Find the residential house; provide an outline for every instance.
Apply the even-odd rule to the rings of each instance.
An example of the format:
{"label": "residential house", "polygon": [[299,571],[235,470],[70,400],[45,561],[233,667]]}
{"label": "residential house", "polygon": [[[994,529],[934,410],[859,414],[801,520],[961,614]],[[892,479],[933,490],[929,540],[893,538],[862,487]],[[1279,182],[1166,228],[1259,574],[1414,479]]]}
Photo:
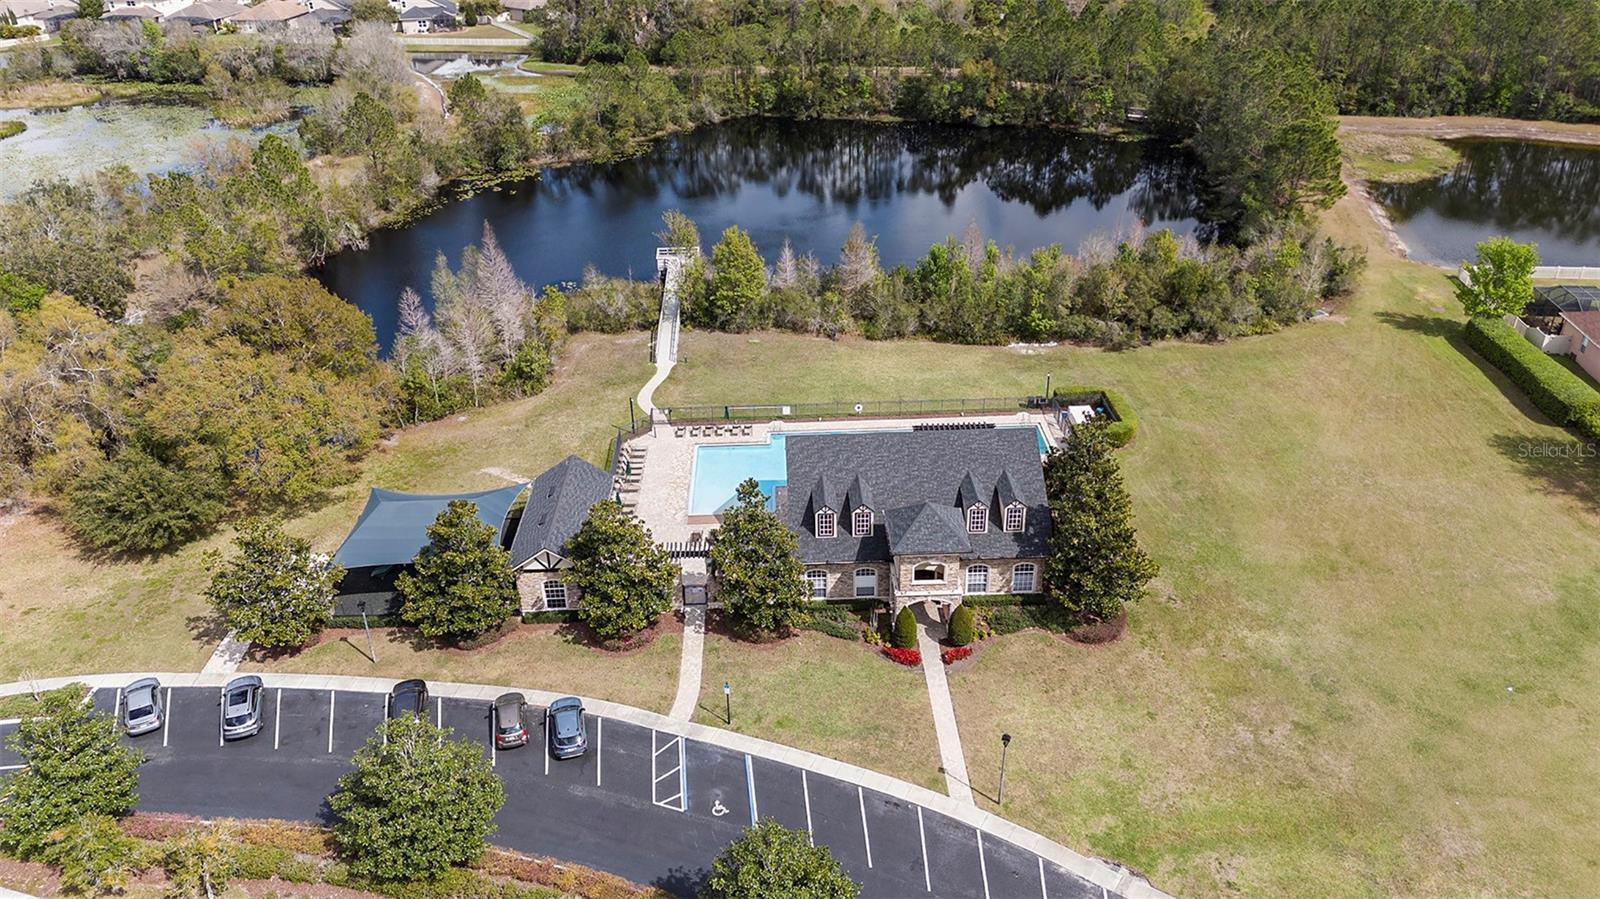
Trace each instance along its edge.
{"label": "residential house", "polygon": [[509,22],[521,22],[525,21],[529,13],[536,9],[541,9],[546,6],[548,0],[501,0],[502,12],[494,17],[496,21]]}
{"label": "residential house", "polygon": [[131,21],[146,20],[156,22],[163,22],[164,16],[160,10],[151,5],[140,3],[127,3],[119,6],[108,6],[102,18],[106,20],[117,21]]}
{"label": "residential house", "polygon": [[[1582,364],[1593,355],[1583,343],[1597,336],[1591,313],[1600,311],[1600,287],[1585,285],[1546,285],[1533,288],[1533,297],[1520,315],[1505,315],[1504,320],[1537,348],[1550,355],[1572,355]],[[1594,374],[1587,363],[1584,368]]]}
{"label": "residential house", "polygon": [[1563,332],[1571,334],[1571,352],[1580,366],[1593,378],[1600,382],[1600,310],[1562,312]]}
{"label": "residential house", "polygon": [[311,9],[295,0],[264,0],[259,4],[247,8],[230,19],[244,33],[260,33],[273,30],[294,27],[315,27],[316,21],[310,18]]}
{"label": "residential house", "polygon": [[75,0],[0,0],[0,20],[12,19],[19,26],[36,26],[44,33],[55,33],[65,21],[78,15],[78,8]]}
{"label": "residential house", "polygon": [[197,32],[215,32],[221,29],[223,24],[247,10],[245,5],[234,0],[199,0],[167,16],[167,21],[178,23],[187,24]]}
{"label": "residential house", "polygon": [[[398,27],[401,32],[410,34],[443,32],[454,30],[459,24],[459,7],[451,0],[411,0],[400,7]],[[391,6],[398,5],[391,0]]]}
{"label": "residential house", "polygon": [[813,596],[819,599],[881,599],[893,610],[923,602],[931,615],[944,618],[970,594],[1038,593],[1051,530],[1037,431],[1033,428],[993,428],[816,434],[794,433],[786,435],[787,483],[774,491],[777,514],[798,537],[798,549]]}
{"label": "residential house", "polygon": [[579,589],[564,581],[564,573],[572,564],[561,554],[567,542],[586,520],[591,507],[613,495],[613,480],[606,472],[574,456],[570,456],[534,479],[511,545],[512,565],[518,570],[518,587],[524,611],[558,610],[576,607]]}

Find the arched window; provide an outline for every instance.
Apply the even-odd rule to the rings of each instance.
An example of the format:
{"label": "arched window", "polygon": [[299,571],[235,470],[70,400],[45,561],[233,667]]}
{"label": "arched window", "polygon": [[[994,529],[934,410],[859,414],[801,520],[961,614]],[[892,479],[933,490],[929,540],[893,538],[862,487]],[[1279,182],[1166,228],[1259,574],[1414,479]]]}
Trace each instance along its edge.
{"label": "arched window", "polygon": [[1019,563],[1013,568],[1012,583],[1012,593],[1029,593],[1036,592],[1036,566],[1032,563]]}
{"label": "arched window", "polygon": [[967,514],[967,525],[969,533],[985,533],[987,529],[988,517],[986,506],[980,503],[969,507]]}
{"label": "arched window", "polygon": [[544,582],[543,589],[545,608],[552,610],[567,609],[568,595],[567,586],[560,580],[548,580]]}
{"label": "arched window", "polygon": [[988,593],[990,568],[985,565],[978,564],[969,566],[966,570],[965,587],[965,592],[971,594]]}
{"label": "arched window", "polygon": [[1006,507],[1004,515],[1004,531],[1009,532],[1020,532],[1024,529],[1025,519],[1025,507],[1020,503],[1012,503]]}
{"label": "arched window", "polygon": [[936,563],[920,563],[913,568],[913,582],[943,582],[945,578],[945,565]]}
{"label": "arched window", "polygon": [[827,572],[819,569],[807,570],[804,577],[810,588],[812,598],[825,598],[827,594]]}
{"label": "arched window", "polygon": [[869,598],[878,596],[878,575],[876,569],[866,567],[856,569],[854,573],[854,595],[858,598]]}
{"label": "arched window", "polygon": [[835,536],[836,528],[836,519],[833,510],[823,509],[816,512],[815,517],[815,535],[819,538],[831,538]]}
{"label": "arched window", "polygon": [[874,514],[869,508],[857,508],[852,514],[852,532],[854,537],[865,537],[870,535],[874,524]]}

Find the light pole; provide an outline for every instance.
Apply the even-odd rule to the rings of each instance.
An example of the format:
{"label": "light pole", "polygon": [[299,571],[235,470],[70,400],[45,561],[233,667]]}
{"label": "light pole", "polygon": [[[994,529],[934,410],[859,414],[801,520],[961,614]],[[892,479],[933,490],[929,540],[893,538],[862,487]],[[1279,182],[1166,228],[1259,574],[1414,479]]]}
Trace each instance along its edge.
{"label": "light pole", "polygon": [[1002,751],[1002,755],[1000,767],[999,784],[996,800],[997,804],[1003,803],[1003,796],[1005,781],[1005,775],[1007,752],[1012,737],[1008,732],[1001,735]]}
{"label": "light pole", "polygon": [[370,659],[373,664],[377,663],[371,632],[367,616],[366,603],[363,599],[360,603],[361,612],[365,634],[369,649],[368,654]]}
{"label": "light pole", "polygon": [[725,695],[725,720],[730,727],[732,722],[731,715],[731,682],[725,682],[723,686],[723,691]]}

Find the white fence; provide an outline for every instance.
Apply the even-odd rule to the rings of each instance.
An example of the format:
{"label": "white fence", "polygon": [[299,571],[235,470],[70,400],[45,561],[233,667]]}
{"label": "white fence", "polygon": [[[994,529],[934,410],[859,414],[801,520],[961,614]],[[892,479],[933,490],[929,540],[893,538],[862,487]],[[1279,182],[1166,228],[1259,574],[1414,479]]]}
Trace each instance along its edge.
{"label": "white fence", "polygon": [[421,47],[437,46],[448,47],[524,48],[529,45],[532,39],[500,38],[453,38],[447,32],[427,35],[409,34],[400,35],[403,44]]}
{"label": "white fence", "polygon": [[1536,279],[1561,280],[1600,280],[1600,266],[1536,266],[1532,276]]}
{"label": "white fence", "polygon": [[1532,344],[1547,354],[1556,355],[1572,355],[1571,335],[1550,335],[1539,328],[1526,323],[1516,316],[1507,314],[1503,317],[1505,321]]}

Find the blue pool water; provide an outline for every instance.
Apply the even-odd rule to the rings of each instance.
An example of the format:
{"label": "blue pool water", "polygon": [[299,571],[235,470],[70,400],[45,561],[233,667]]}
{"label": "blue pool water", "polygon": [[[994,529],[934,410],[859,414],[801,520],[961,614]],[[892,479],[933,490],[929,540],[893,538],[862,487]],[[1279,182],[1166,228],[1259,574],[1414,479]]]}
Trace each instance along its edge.
{"label": "blue pool water", "polygon": [[[768,509],[773,508],[774,489],[787,483],[787,458],[784,432],[770,435],[766,443],[703,445],[695,449],[688,514],[696,516],[718,514],[734,501],[738,485],[748,478],[755,478],[767,500]],[[1041,429],[1034,428],[1041,456],[1049,452],[1049,445]],[[807,431],[806,434],[839,433]]]}

